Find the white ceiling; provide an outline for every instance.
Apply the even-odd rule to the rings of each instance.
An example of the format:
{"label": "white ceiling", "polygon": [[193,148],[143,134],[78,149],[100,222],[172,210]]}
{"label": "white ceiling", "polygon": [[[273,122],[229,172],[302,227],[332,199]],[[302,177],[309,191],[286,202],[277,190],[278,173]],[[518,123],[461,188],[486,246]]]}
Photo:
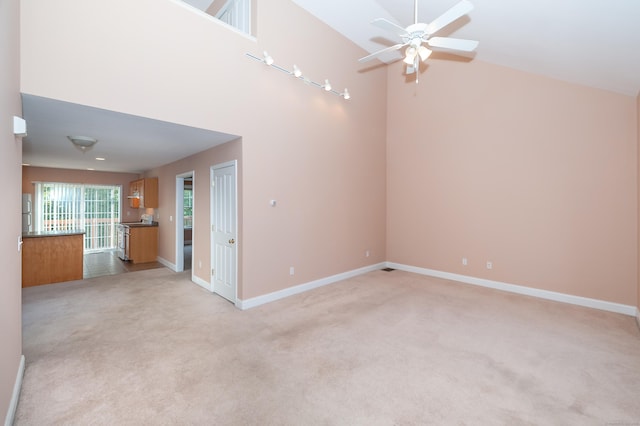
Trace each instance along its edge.
{"label": "white ceiling", "polygon": [[[471,0],[476,9],[436,34],[480,41],[475,59],[632,96],[636,96],[640,90],[640,0]],[[23,116],[27,122],[28,136],[23,139],[23,162],[36,166],[128,172],[138,172],[164,165],[236,138],[236,136],[27,95],[23,95]],[[374,18],[385,18],[405,27],[413,22],[413,0],[292,0],[370,53],[399,42],[392,34],[369,24]],[[419,21],[428,23],[456,4],[459,0],[421,0],[419,6]],[[92,150],[82,153],[70,144],[67,135],[91,136],[100,140]],[[188,0],[203,7],[209,0]],[[399,58],[397,54],[382,58],[387,62]],[[428,61],[443,60],[434,54]],[[105,157],[106,161],[96,161],[95,157]],[[363,64],[364,70],[371,64]]]}
{"label": "white ceiling", "polygon": [[[29,95],[22,94],[23,116],[27,123],[27,137],[23,138],[23,163],[34,166],[73,169],[93,169],[102,171],[125,172],[140,172],[164,165],[203,151],[214,146],[236,139],[237,136],[155,120]],[[97,145],[85,152],[79,151],[66,136],[86,136],[98,139]],[[103,157],[105,161],[98,161],[95,157]]]}
{"label": "white ceiling", "polygon": [[[475,7],[467,16],[445,28],[437,35],[476,40],[480,41],[475,58],[484,61],[580,84],[635,96],[640,92],[640,0],[470,0]],[[292,0],[370,53],[400,41],[392,34],[369,24],[374,18],[385,18],[405,27],[413,22],[414,0]],[[419,22],[428,23],[456,4],[459,0],[419,0]],[[385,44],[379,43],[382,37],[390,41]]]}

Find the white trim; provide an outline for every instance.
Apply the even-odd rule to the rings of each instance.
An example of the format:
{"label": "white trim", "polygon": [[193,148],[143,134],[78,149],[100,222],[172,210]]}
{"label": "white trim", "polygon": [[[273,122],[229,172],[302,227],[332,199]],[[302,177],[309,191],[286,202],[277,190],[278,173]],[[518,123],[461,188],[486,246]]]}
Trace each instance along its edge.
{"label": "white trim", "polygon": [[202,287],[208,291],[213,293],[213,290],[212,285],[201,278],[198,277],[194,274],[192,274],[191,280],[196,284]]}
{"label": "white trim", "polygon": [[169,261],[159,256],[156,259],[157,261],[173,271],[174,272],[178,272],[177,270],[177,266]]}
{"label": "white trim", "polygon": [[16,379],[14,384],[13,393],[5,420],[5,426],[9,426],[13,425],[20,395],[24,373],[25,367],[25,356],[21,355],[19,367],[17,373]]}
{"label": "white trim", "polygon": [[640,328],[640,305],[636,310],[636,321],[639,328]]}
{"label": "white trim", "polygon": [[288,297],[297,294],[334,283],[383,268],[387,264],[383,263],[376,264],[353,270],[316,280],[306,283],[287,288],[267,294],[249,299],[243,300],[238,299],[236,306],[241,309],[245,310]]}
{"label": "white trim", "polygon": [[387,267],[414,273],[466,283],[524,295],[576,305],[633,316],[637,309],[633,306],[572,295],[501,282],[457,274],[406,265],[390,262],[386,262]]}

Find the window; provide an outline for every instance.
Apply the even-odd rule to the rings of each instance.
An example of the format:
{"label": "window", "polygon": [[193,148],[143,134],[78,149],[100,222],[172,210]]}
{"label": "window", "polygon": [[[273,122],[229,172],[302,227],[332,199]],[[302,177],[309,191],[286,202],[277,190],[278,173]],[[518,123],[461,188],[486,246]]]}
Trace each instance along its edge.
{"label": "window", "polygon": [[66,183],[45,183],[37,182],[36,186],[35,201],[35,231],[68,231],[80,229],[84,231],[84,251],[95,251],[107,249],[115,249],[117,245],[117,226],[120,221],[120,198],[121,190],[120,186],[72,184]]}
{"label": "window", "polygon": [[229,0],[220,10],[216,15],[216,18],[234,27],[247,34],[251,34],[251,0]]}
{"label": "window", "polygon": [[183,201],[184,215],[184,228],[192,228],[193,222],[193,190],[185,188],[183,193],[184,195]]}

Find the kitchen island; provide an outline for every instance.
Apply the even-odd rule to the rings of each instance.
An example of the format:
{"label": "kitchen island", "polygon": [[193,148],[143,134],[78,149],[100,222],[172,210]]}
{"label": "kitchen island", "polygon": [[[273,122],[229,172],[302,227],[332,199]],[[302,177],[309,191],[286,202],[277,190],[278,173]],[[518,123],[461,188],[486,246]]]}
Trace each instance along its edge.
{"label": "kitchen island", "polygon": [[84,231],[80,230],[72,231],[32,232],[23,233],[22,258],[22,287],[27,287],[46,284],[83,279]]}

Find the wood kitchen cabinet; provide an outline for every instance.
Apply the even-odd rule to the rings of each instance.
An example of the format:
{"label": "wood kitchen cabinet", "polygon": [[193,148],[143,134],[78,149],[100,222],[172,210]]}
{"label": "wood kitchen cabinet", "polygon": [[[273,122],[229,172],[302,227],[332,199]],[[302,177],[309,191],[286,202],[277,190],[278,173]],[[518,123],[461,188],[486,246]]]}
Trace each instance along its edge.
{"label": "wood kitchen cabinet", "polygon": [[83,231],[63,232],[58,233],[34,232],[23,234],[22,257],[22,287],[25,287],[83,279],[83,258],[84,238]]}
{"label": "wood kitchen cabinet", "polygon": [[157,260],[158,246],[158,226],[141,226],[139,227],[130,227],[127,242],[128,247],[126,248],[129,259],[132,263],[141,263],[154,262]]}
{"label": "wood kitchen cabinet", "polygon": [[129,192],[130,206],[133,208],[159,208],[158,189],[158,178],[143,178],[130,182],[129,187]]}

